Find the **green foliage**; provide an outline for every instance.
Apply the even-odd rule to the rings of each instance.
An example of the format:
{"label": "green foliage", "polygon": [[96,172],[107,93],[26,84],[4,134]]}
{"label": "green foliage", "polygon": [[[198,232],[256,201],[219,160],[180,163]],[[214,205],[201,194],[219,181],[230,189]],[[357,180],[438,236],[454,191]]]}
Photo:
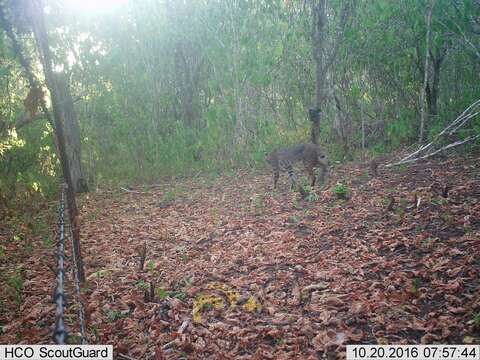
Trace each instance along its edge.
{"label": "green foliage", "polygon": [[157,288],[155,291],[156,295],[158,296],[160,300],[164,300],[169,294],[165,289],[161,288]]}
{"label": "green foliage", "polygon": [[8,287],[7,291],[10,296],[12,296],[17,308],[19,311],[22,301],[22,297],[24,281],[23,269],[19,268],[12,274],[7,277],[6,282]]}
{"label": "green foliage", "polygon": [[108,310],[106,316],[107,314],[107,317],[110,322],[114,322],[118,320],[127,316],[127,314],[117,310]]}
{"label": "green foliage", "polygon": [[306,197],[305,200],[310,202],[314,202],[319,200],[319,197],[317,193],[310,191]]}
{"label": "green foliage", "polygon": [[135,285],[140,289],[145,290],[149,290],[150,286],[149,283],[146,282],[142,279],[141,279],[137,281]]}
{"label": "green foliage", "polygon": [[[47,1],[51,11],[46,14],[51,45],[55,54],[55,63],[68,74],[73,95],[83,94],[83,100],[74,103],[82,133],[83,167],[91,183],[97,185],[144,183],[157,183],[161,178],[264,165],[264,153],[279,147],[310,140],[310,124],[306,112],[315,97],[315,62],[312,56],[311,13],[305,10],[302,2],[238,2],[231,4],[207,1],[190,3],[174,2],[168,7],[161,1],[132,1],[126,6],[114,9],[115,13],[80,14],[53,1]],[[322,104],[321,139],[333,161],[345,161],[365,151],[375,154],[382,154],[417,141],[419,124],[418,101],[423,79],[426,25],[425,20],[426,2],[409,0],[362,2],[346,2],[335,0],[328,3],[328,19],[325,30],[328,58],[333,48],[336,56],[331,63],[327,85],[339,100],[341,111],[330,97]],[[51,128],[43,118],[15,131],[4,131],[3,118],[8,129],[24,112],[23,100],[29,90],[17,60],[6,41],[0,36],[0,53],[4,59],[0,68],[0,198],[26,198],[36,193],[48,198],[58,190],[59,170]],[[437,111],[429,116],[427,127],[429,139],[437,133],[480,95],[477,66],[480,43],[471,20],[480,17],[480,9],[470,0],[456,3],[446,0],[437,0],[433,13],[431,51],[437,59],[446,50],[439,72]],[[21,44],[35,63],[39,63],[32,39],[26,35],[21,37]],[[480,118],[460,136],[480,132]],[[178,194],[167,194],[172,200]]]}
{"label": "green foliage", "polygon": [[417,293],[419,288],[421,287],[422,283],[421,279],[419,278],[414,278],[412,282],[412,287],[411,292],[413,293]]}
{"label": "green foliage", "polygon": [[349,192],[348,188],[345,184],[341,183],[337,183],[334,188],[333,191],[333,192],[337,197],[339,199],[346,199],[348,196]]}
{"label": "green foliage", "polygon": [[474,323],[477,327],[480,327],[480,313],[476,313],[478,314],[475,314],[473,319]]}
{"label": "green foliage", "polygon": [[147,269],[151,272],[153,272],[155,269],[155,264],[154,262],[150,260],[150,261],[147,262]]}

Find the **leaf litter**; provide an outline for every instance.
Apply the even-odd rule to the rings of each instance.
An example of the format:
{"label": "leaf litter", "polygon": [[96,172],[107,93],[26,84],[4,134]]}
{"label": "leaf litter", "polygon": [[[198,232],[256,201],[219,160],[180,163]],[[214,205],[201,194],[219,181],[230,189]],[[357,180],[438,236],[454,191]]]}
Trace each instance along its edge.
{"label": "leaf litter", "polygon": [[[349,200],[337,199],[331,186],[306,202],[290,191],[285,180],[278,191],[271,190],[271,175],[240,171],[234,175],[215,178],[201,177],[163,185],[144,192],[99,192],[81,197],[82,249],[88,280],[83,292],[88,321],[88,339],[90,343],[114,344],[115,352],[137,359],[290,359],[345,358],[345,344],[479,343],[480,339],[480,164],[478,156],[467,158],[447,158],[382,172],[378,178],[368,178],[363,167],[353,164],[335,168],[330,183],[340,182],[349,188]],[[16,252],[2,232],[0,243],[9,257],[8,263],[0,258],[1,281],[6,283],[16,269],[21,268],[24,274],[21,302],[16,308],[11,285],[2,286],[0,317],[0,343],[51,343],[54,309],[50,301],[54,286],[55,259],[53,249],[42,247],[34,240],[30,254],[12,255]],[[67,319],[71,335],[79,335],[75,301],[70,298]],[[138,269],[143,245],[146,249],[143,270]],[[446,198],[442,190],[447,184],[451,187]],[[391,196],[396,200],[388,207]]]}

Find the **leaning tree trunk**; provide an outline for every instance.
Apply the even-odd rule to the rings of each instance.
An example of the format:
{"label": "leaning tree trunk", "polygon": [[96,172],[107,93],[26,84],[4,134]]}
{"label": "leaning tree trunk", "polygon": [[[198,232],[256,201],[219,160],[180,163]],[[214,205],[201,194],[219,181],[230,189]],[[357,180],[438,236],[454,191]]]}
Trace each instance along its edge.
{"label": "leaning tree trunk", "polygon": [[46,81],[51,96],[53,112],[53,123],[51,117],[44,103],[42,103],[43,110],[50,122],[54,124],[55,133],[58,141],[58,148],[63,175],[67,185],[66,193],[67,197],[69,215],[71,223],[73,238],[73,254],[78,278],[83,284],[85,281],[85,275],[80,245],[80,237],[79,216],[71,174],[69,168],[69,163],[66,150],[64,129],[66,109],[65,104],[60,100],[63,98],[60,94],[58,82],[52,68],[52,54],[49,45],[47,32],[44,19],[43,1],[39,0],[31,0],[28,3],[31,20],[32,20],[33,30],[40,55]]}
{"label": "leaning tree trunk", "polygon": [[87,183],[82,169],[81,158],[81,141],[80,128],[74,108],[73,101],[68,83],[64,76],[57,74],[56,79],[58,90],[58,100],[63,106],[61,107],[63,112],[64,124],[65,149],[68,160],[70,173],[72,180],[73,188],[76,193],[84,192],[88,191]]}

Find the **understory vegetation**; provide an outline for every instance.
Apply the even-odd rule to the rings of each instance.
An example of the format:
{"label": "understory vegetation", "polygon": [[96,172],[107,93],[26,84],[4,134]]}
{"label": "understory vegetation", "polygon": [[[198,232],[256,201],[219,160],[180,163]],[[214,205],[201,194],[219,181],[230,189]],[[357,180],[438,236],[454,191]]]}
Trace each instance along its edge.
{"label": "understory vegetation", "polygon": [[204,359],[345,359],[346,344],[480,344],[480,2],[476,0],[191,0],[0,0],[0,344],[38,344],[57,343],[114,344],[115,357],[129,360]]}
{"label": "understory vegetation", "polygon": [[[321,117],[320,143],[326,147],[331,158],[340,161],[385,153],[416,143],[419,136],[421,91],[424,84],[428,8],[433,5],[428,49],[429,55],[425,99],[425,139],[431,139],[480,95],[478,76],[480,72],[479,7],[475,0],[454,1],[440,0],[434,2],[415,0],[365,2],[345,1],[313,2],[293,1],[226,2],[208,1],[119,1],[96,7],[69,1],[44,1],[45,14],[54,70],[67,75],[81,132],[83,173],[92,187],[111,184],[152,183],[168,176],[264,165],[264,152],[280,146],[309,141],[310,124],[307,113],[315,104],[316,59],[313,55],[312,26],[318,6],[324,6],[326,20],[323,31],[324,87],[325,91]],[[34,192],[53,195],[58,187],[60,170],[51,125],[41,116],[25,122],[25,101],[30,87],[9,38],[4,32],[0,42],[0,79],[1,85],[0,109],[2,137],[0,141],[0,190],[2,198]],[[5,15],[13,25],[25,53],[41,82],[40,62],[23,2],[3,1]],[[464,137],[480,131],[478,116],[459,136]]]}

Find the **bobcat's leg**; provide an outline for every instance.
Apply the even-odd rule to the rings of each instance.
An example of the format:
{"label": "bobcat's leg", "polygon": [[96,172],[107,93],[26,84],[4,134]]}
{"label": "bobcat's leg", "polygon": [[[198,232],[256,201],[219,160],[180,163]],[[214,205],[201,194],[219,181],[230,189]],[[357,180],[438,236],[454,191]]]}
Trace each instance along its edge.
{"label": "bobcat's leg", "polygon": [[273,172],[274,189],[278,188],[277,187],[277,183],[279,178],[279,168],[277,167],[276,166],[273,170],[274,174]]}
{"label": "bobcat's leg", "polygon": [[296,186],[297,182],[296,177],[291,164],[285,166],[286,169],[290,180],[292,189],[296,189]]}
{"label": "bobcat's leg", "polygon": [[328,166],[321,164],[321,165],[319,168],[319,172],[320,172],[319,176],[319,180],[321,187],[324,187],[326,183],[327,177],[328,179],[329,171]]}
{"label": "bobcat's leg", "polygon": [[306,165],[306,170],[309,175],[311,179],[311,187],[313,188],[316,182],[316,178],[315,171],[314,167],[309,164]]}

